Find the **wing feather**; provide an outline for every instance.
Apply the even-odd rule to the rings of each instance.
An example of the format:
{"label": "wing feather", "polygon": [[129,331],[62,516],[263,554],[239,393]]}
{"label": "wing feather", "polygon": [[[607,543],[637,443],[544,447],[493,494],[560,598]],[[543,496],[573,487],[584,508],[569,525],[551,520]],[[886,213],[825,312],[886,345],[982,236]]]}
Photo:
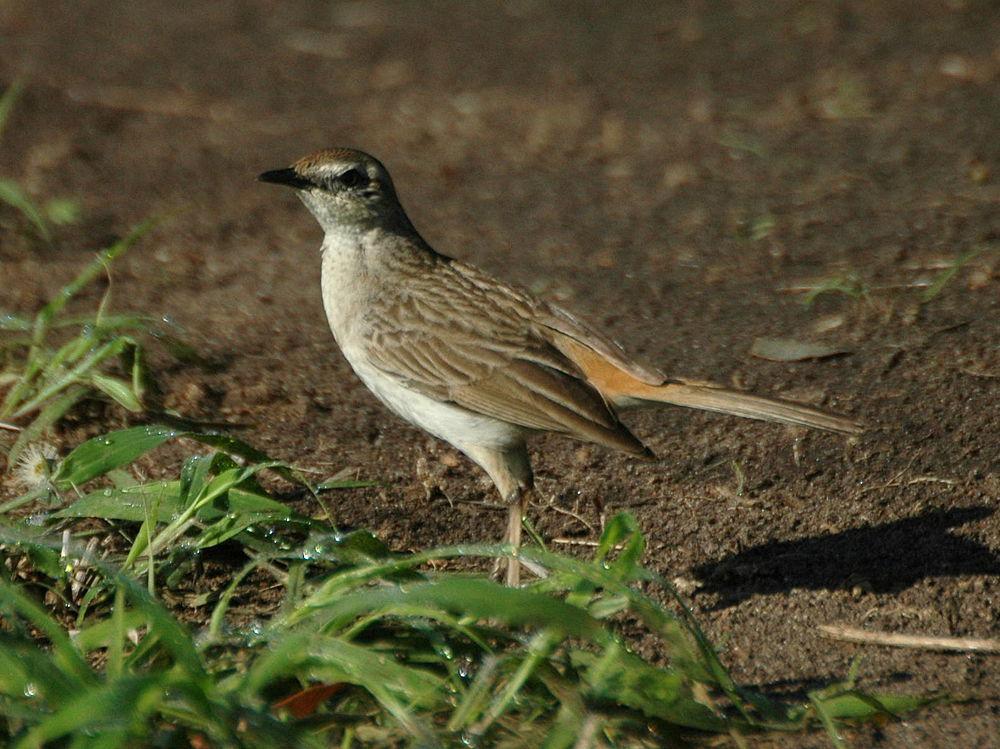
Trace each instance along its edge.
{"label": "wing feather", "polygon": [[[373,305],[365,317],[372,345],[368,349],[370,363],[408,388],[478,413],[529,429],[552,431],[638,454],[649,452],[622,424],[598,391],[583,379],[581,371],[565,353],[561,352],[535,323],[533,317],[538,301],[512,287],[487,285],[480,272],[458,263],[442,264],[431,294],[427,286],[396,290],[389,300]],[[450,286],[451,294],[439,293]]]}

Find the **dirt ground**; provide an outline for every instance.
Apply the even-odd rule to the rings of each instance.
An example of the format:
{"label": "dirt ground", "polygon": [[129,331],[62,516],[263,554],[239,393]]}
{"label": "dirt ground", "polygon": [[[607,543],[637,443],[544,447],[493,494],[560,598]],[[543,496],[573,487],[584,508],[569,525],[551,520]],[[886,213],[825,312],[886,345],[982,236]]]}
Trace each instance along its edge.
{"label": "dirt ground", "polygon": [[[494,500],[484,479],[460,455],[393,418],[351,374],[326,327],[319,295],[319,228],[291,194],[255,182],[255,174],[331,144],[362,147],[387,163],[410,215],[432,245],[558,301],[604,327],[634,353],[667,371],[826,405],[864,419],[871,428],[857,440],[673,409],[625,415],[626,420],[663,460],[647,465],[589,446],[543,437],[532,445],[542,504],[533,511],[537,527],[550,541],[595,539],[602,512],[632,511],[649,537],[646,563],[682,584],[740,680],[772,689],[799,690],[842,675],[861,651],[863,685],[978,698],[851,734],[854,747],[1000,747],[1000,657],[854,646],[821,638],[816,626],[833,623],[919,634],[1000,637],[1000,252],[1000,6],[989,0],[869,2],[672,2],[656,4],[412,2],[62,2],[1,0],[0,86],[20,77],[27,85],[0,142],[0,175],[18,179],[36,195],[80,198],[85,217],[48,248],[7,230],[0,235],[0,310],[34,311],[109,239],[153,213],[169,219],[114,269],[114,305],[168,317],[214,362],[210,367],[161,362],[157,377],[166,405],[190,416],[246,423],[242,436],[278,456],[331,473],[348,465],[380,486],[331,496],[340,525],[370,528],[397,549],[500,537],[505,517],[475,503]],[[829,342],[850,353],[789,364],[750,357],[757,336]],[[796,291],[832,277],[865,285],[867,295],[825,294],[808,306]],[[927,304],[920,295],[948,263],[976,246],[984,248]],[[79,434],[108,425],[80,423]]]}

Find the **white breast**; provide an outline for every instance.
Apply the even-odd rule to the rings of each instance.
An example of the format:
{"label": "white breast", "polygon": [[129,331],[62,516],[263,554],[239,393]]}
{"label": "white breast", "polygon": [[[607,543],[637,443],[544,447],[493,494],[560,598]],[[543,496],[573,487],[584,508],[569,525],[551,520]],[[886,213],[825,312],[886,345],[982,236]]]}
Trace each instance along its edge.
{"label": "white breast", "polygon": [[359,321],[370,296],[374,291],[371,287],[361,237],[346,238],[327,235],[323,248],[322,287],[323,303],[331,329],[345,357],[364,384],[391,410],[404,419],[465,452],[478,447],[504,449],[523,443],[524,431],[506,422],[473,413],[452,404],[439,401],[408,388],[397,379],[382,372],[370,364],[367,352],[368,342]]}
{"label": "white breast", "polygon": [[364,285],[367,270],[364,266],[364,254],[359,237],[350,237],[327,234],[322,249],[322,270],[321,274],[322,298],[326,315],[335,338],[342,348],[351,337],[366,302],[367,292]]}

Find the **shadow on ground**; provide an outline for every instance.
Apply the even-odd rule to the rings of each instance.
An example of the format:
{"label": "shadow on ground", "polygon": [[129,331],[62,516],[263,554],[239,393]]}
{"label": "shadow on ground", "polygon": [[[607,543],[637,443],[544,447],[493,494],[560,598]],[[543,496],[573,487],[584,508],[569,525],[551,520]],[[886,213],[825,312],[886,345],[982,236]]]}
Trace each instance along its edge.
{"label": "shadow on ground", "polygon": [[753,595],[787,593],[795,589],[839,589],[847,585],[862,584],[879,593],[896,593],[927,577],[1000,574],[1000,557],[983,544],[949,532],[952,528],[991,516],[996,510],[985,505],[965,508],[934,510],[915,517],[791,541],[770,542],[695,568],[694,573],[704,584],[698,594],[712,593],[720,596],[719,609],[734,605]]}

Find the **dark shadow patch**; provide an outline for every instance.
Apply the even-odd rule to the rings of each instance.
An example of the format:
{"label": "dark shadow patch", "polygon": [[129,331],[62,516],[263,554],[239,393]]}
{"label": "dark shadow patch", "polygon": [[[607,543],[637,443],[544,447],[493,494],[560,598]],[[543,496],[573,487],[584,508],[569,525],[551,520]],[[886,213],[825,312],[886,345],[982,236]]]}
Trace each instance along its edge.
{"label": "dark shadow patch", "polygon": [[733,605],[751,596],[785,593],[796,588],[837,590],[856,583],[879,593],[897,593],[927,576],[1000,575],[1000,557],[980,542],[951,533],[948,529],[991,516],[995,510],[986,506],[975,507],[931,511],[922,515],[873,526],[852,529],[837,533],[790,541],[770,542],[695,568],[693,573],[704,583],[699,592],[720,595],[716,609]]}

